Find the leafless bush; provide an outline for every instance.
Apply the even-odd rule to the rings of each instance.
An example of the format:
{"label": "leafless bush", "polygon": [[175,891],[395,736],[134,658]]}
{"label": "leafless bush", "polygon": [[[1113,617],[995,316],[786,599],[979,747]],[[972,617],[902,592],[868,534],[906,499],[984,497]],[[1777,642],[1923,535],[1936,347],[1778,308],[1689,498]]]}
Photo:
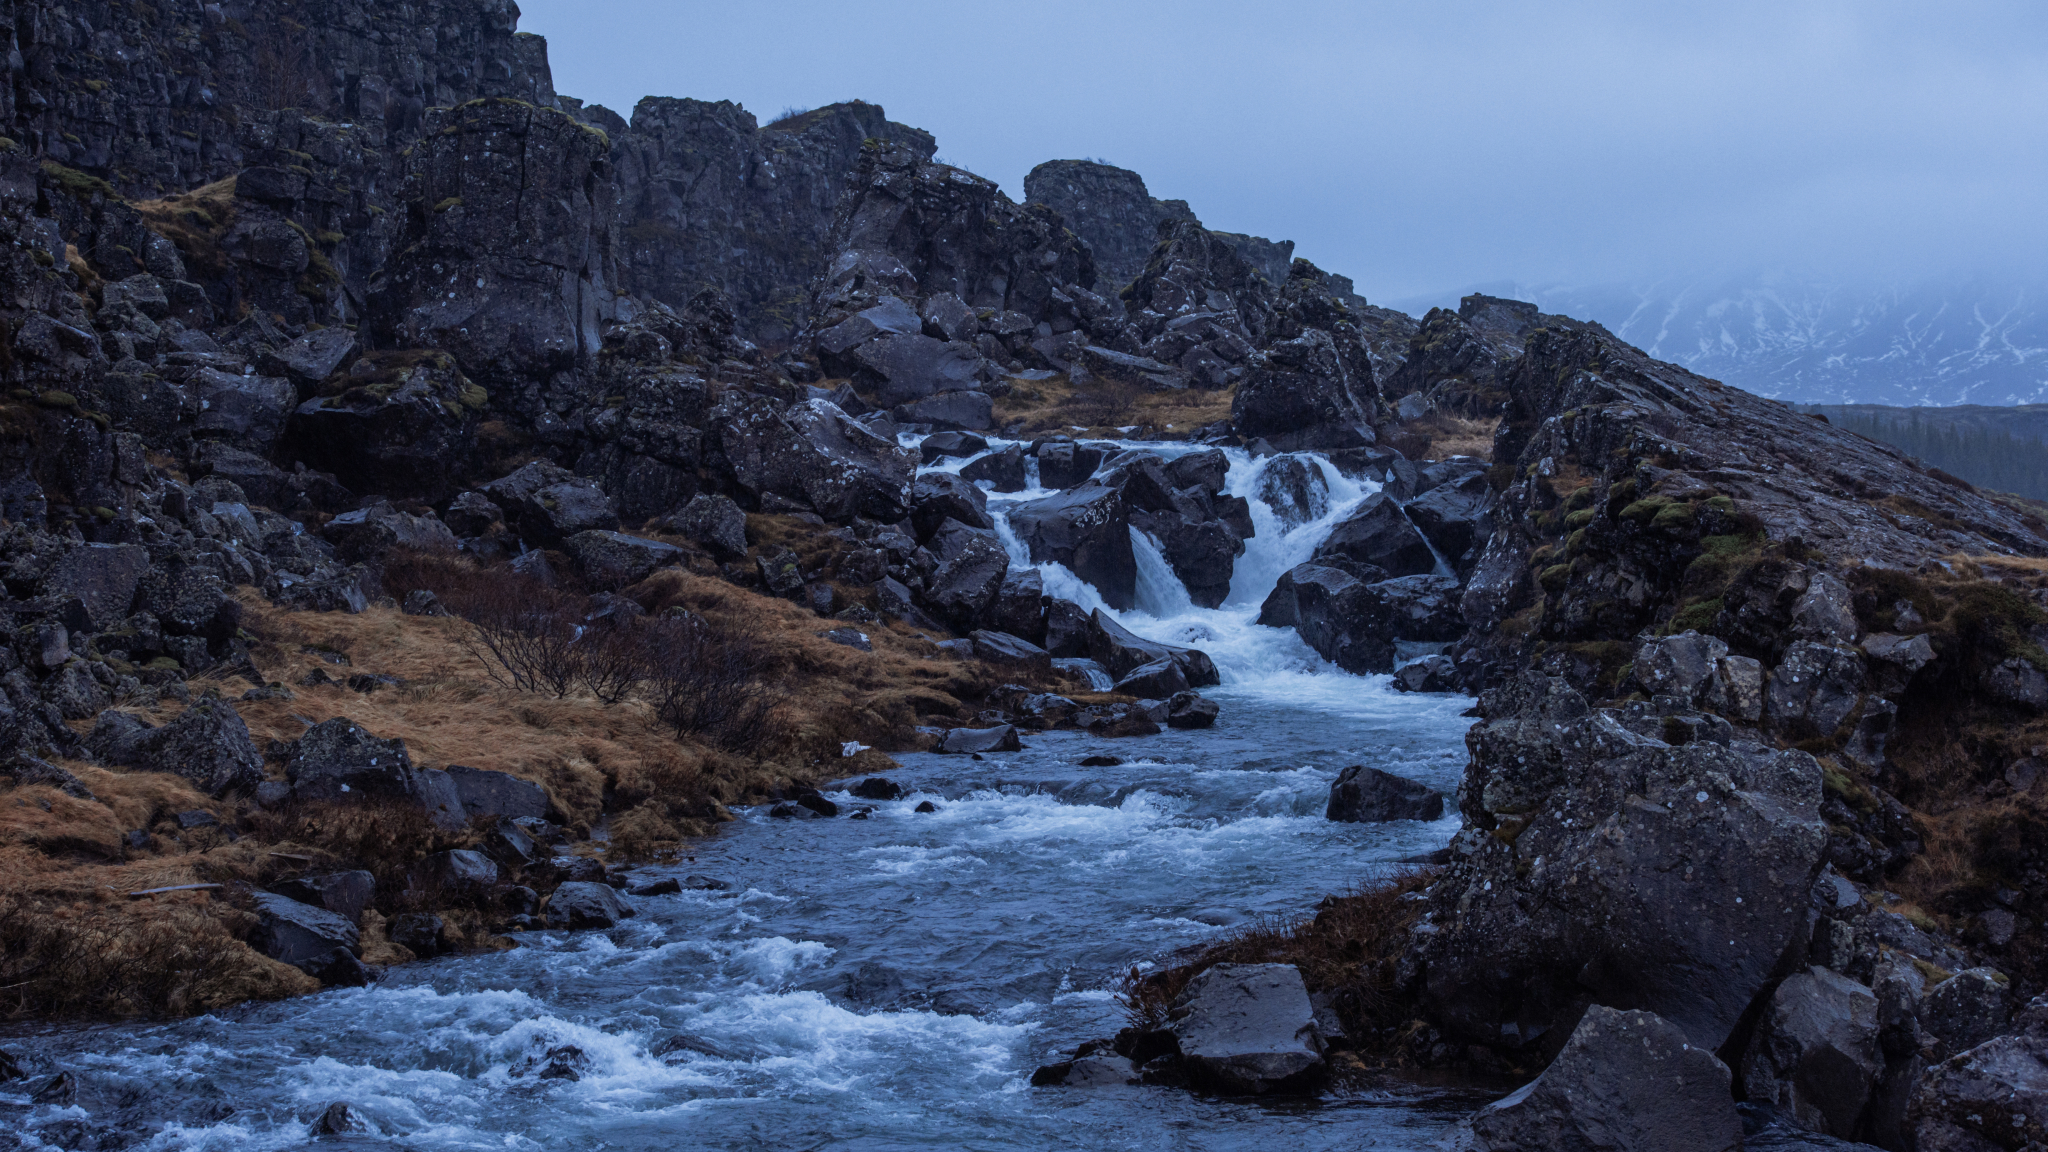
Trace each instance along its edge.
{"label": "leafless bush", "polygon": [[759,735],[781,696],[765,675],[773,660],[765,643],[752,631],[735,627],[721,628],[693,614],[669,616],[645,624],[646,650],[650,658],[648,690],[660,717],[680,735],[695,734],[727,749],[737,749]]}
{"label": "leafless bush", "polygon": [[649,678],[653,661],[649,651],[647,627],[635,621],[605,621],[586,626],[574,646],[579,681],[605,704],[615,704],[632,697]]}
{"label": "leafless bush", "polygon": [[582,651],[576,646],[582,629],[577,604],[570,597],[515,573],[506,572],[494,579],[469,581],[447,605],[473,626],[462,638],[463,645],[484,664],[495,681],[518,690],[563,697],[581,680]]}

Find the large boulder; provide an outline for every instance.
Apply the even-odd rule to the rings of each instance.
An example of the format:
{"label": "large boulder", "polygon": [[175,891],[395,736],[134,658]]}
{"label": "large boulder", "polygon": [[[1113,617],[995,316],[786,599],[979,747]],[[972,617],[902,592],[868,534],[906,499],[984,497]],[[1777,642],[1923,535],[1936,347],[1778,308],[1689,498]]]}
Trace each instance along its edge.
{"label": "large boulder", "polygon": [[1928,1070],[1913,1089],[1906,1114],[1918,1152],[2015,1152],[2048,1147],[2048,997],[2036,997],[2014,1022],[2015,1029],[1956,1055]]}
{"label": "large boulder", "polygon": [[529,546],[559,548],[570,536],[583,531],[617,529],[619,522],[615,505],[595,482],[546,461],[535,461],[482,487],[481,491],[504,511],[507,520]]}
{"label": "large boulder", "polygon": [[455,788],[463,811],[475,818],[546,818],[551,806],[546,791],[538,785],[503,772],[450,764],[446,770]]}
{"label": "large boulder", "polygon": [[275,377],[233,374],[212,368],[202,368],[189,379],[187,386],[199,402],[201,410],[192,427],[195,437],[222,441],[258,455],[267,455],[285,429],[287,419],[298,397],[290,381]]}
{"label": "large boulder", "polygon": [[830,521],[847,522],[859,515],[890,523],[903,517],[911,481],[918,462],[917,453],[866,428],[829,400],[813,399],[783,409],[768,399],[735,394],[712,412],[724,458],[736,484],[757,499],[770,494],[808,505]]}
{"label": "large boulder", "polygon": [[252,895],[259,926],[250,943],[263,955],[300,968],[329,985],[358,986],[368,983],[369,975],[360,960],[360,934],[354,923],[333,912],[272,893],[259,892]]}
{"label": "large boulder", "polygon": [[1483,472],[1475,472],[1432,488],[1407,503],[1405,512],[1412,523],[1461,575],[1469,574],[1476,566],[1494,530],[1491,508],[1493,496]]}
{"label": "large boulder", "polygon": [[608,928],[615,926],[619,920],[633,916],[635,912],[609,885],[592,881],[572,881],[560,884],[550,896],[545,911],[550,926],[569,929]]}
{"label": "large boulder", "polygon": [[1080,445],[1064,440],[1050,440],[1040,444],[1036,450],[1041,485],[1048,489],[1061,490],[1076,487],[1086,482],[1095,472],[1102,462],[1103,452],[1097,448]]}
{"label": "large boulder", "polygon": [[697,495],[680,510],[665,520],[661,526],[685,537],[704,548],[719,560],[732,560],[745,556],[747,548],[745,512],[729,497],[713,495]]}
{"label": "large boulder", "polygon": [[1014,726],[1006,724],[988,728],[957,728],[948,730],[943,734],[935,751],[943,753],[972,754],[1021,750],[1022,745]]}
{"label": "large boulder", "polygon": [[1673,1022],[1701,1047],[1718,1048],[1774,974],[1790,947],[1806,938],[1807,895],[1822,864],[1829,833],[1821,814],[1821,769],[1809,754],[1740,742],[1671,744],[1630,730],[1614,712],[1594,709],[1561,679],[1526,673],[1481,696],[1482,721],[1467,738],[1473,755],[1458,795],[1467,826],[1453,843],[1451,866],[1431,890],[1428,912],[1407,958],[1429,1010],[1454,1033],[1478,1044],[1530,1045],[1565,1022],[1580,997],[1638,1005]]}
{"label": "large boulder", "polygon": [[1008,514],[1011,527],[1034,563],[1058,562],[1095,588],[1111,608],[1126,609],[1135,605],[1137,568],[1130,540],[1130,523],[1127,509],[1117,490],[1090,482],[1070,491],[1013,506]]}
{"label": "large boulder", "polygon": [[1147,640],[1132,633],[1099,608],[1088,616],[1084,633],[1085,655],[1099,663],[1118,679],[1128,676],[1139,667],[1167,659],[1179,667],[1188,687],[1195,688],[1220,684],[1220,676],[1210,658],[1199,649],[1185,648]]}
{"label": "large boulder", "polygon": [[1444,803],[1442,794],[1427,785],[1363,765],[1354,765],[1344,769],[1332,784],[1325,814],[1327,820],[1345,822],[1378,822],[1396,820],[1437,820],[1443,815]]}
{"label": "large boulder", "polygon": [[987,613],[996,600],[1009,567],[1009,554],[993,530],[974,528],[949,519],[934,532],[927,546],[939,563],[927,581],[925,604],[958,632],[972,629]]}
{"label": "large boulder", "polygon": [[1170,1013],[1183,1062],[1191,1080],[1202,1087],[1233,1094],[1258,1094],[1301,1087],[1324,1069],[1321,1040],[1316,1029],[1314,1010],[1298,968],[1285,964],[1217,964],[1191,979]]}
{"label": "large boulder", "polygon": [[1286,572],[1261,608],[1260,623],[1272,626],[1293,626],[1312,650],[1353,673],[1384,673],[1393,671],[1401,642],[1440,643],[1456,639],[1464,629],[1455,580],[1445,577],[1419,575],[1366,583],[1339,569],[1312,562]]}
{"label": "large boulder", "polygon": [[137,544],[86,544],[71,547],[42,576],[45,594],[57,597],[78,597],[94,625],[88,631],[101,631],[126,618],[151,560],[147,549]]}
{"label": "large boulder", "polygon": [[564,541],[564,550],[576,560],[593,586],[602,589],[616,589],[638,582],[659,568],[679,563],[683,556],[681,549],[667,543],[614,531],[591,530],[573,534]]}
{"label": "large boulder", "polygon": [[1795,738],[1830,736],[1857,712],[1863,700],[1862,689],[1866,670],[1862,654],[1854,648],[1803,640],[1791,644],[1772,673],[1764,699],[1764,716],[1771,729]]}
{"label": "large boulder", "polygon": [[451,356],[441,352],[386,353],[360,362],[335,394],[314,397],[296,406],[281,448],[287,456],[334,475],[340,483],[357,492],[390,494],[435,502],[447,498],[475,452],[475,434],[489,395],[462,375]]}
{"label": "large boulder", "polygon": [[958,474],[945,472],[931,472],[918,476],[911,489],[909,500],[912,524],[921,540],[928,540],[948,519],[975,529],[992,529],[994,524],[987,511],[987,496],[982,490]]}
{"label": "large boulder", "polygon": [[1746,1099],[1771,1105],[1809,1130],[1844,1138],[1857,1136],[1864,1109],[1887,1065],[1879,1043],[1879,1001],[1869,988],[1827,968],[1815,966],[1785,979],[1777,988],[1743,1058],[1740,1071]]}
{"label": "large boulder", "polygon": [[1356,449],[1373,445],[1376,439],[1372,427],[1372,401],[1375,391],[1370,374],[1359,375],[1356,364],[1348,363],[1330,332],[1311,328],[1292,339],[1277,342],[1266,348],[1264,362],[1250,369],[1232,402],[1232,425],[1245,440],[1262,440],[1279,451]]}
{"label": "large boulder", "polygon": [[310,875],[279,882],[270,886],[276,894],[334,913],[352,924],[360,923],[362,912],[369,906],[375,890],[375,878],[370,872],[358,870]]}
{"label": "large boulder", "polygon": [[419,802],[421,795],[421,783],[402,739],[380,739],[345,717],[336,717],[309,728],[294,744],[285,772],[293,787],[293,796],[299,800],[384,799]]}
{"label": "large boulder", "polygon": [[1396,503],[1380,492],[1370,495],[1344,520],[1334,527],[1315,553],[1315,560],[1326,562],[1333,558],[1375,566],[1393,577],[1432,573],[1436,570],[1436,560],[1427,541]]}
{"label": "large boulder", "polygon": [[250,736],[246,725],[231,705],[215,698],[194,703],[161,727],[153,728],[130,714],[109,710],[101,713],[86,741],[87,750],[104,763],[183,776],[208,795],[218,797],[231,792],[251,793],[264,782],[263,761]]}
{"label": "large boulder", "polygon": [[345,563],[378,562],[394,548],[428,551],[454,552],[459,546],[459,540],[448,527],[433,515],[418,515],[398,510],[388,503],[380,501],[333,517],[320,530],[321,537],[333,545],[335,554]]}
{"label": "large boulder", "polygon": [[1617,1010],[1597,1005],[1587,1010],[1556,1059],[1539,1078],[1460,1123],[1439,1146],[1461,1152],[1736,1152],[1743,1147],[1742,1123],[1729,1091],[1730,1071],[1707,1049],[1690,1043],[1685,1031],[1649,1012]]}

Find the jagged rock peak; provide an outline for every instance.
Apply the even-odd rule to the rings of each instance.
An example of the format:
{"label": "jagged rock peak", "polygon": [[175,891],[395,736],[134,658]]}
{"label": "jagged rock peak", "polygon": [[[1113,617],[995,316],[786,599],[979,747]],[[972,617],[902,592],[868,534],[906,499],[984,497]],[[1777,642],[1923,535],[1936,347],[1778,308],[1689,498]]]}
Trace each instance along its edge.
{"label": "jagged rock peak", "polygon": [[1052,160],[1038,165],[1025,178],[1026,203],[1045,204],[1059,213],[1071,229],[1089,245],[1094,257],[1098,278],[1107,289],[1120,290],[1143,271],[1156,241],[1159,225],[1166,220],[1197,220],[1184,200],[1162,200],[1152,197],[1139,173],[1091,160]]}

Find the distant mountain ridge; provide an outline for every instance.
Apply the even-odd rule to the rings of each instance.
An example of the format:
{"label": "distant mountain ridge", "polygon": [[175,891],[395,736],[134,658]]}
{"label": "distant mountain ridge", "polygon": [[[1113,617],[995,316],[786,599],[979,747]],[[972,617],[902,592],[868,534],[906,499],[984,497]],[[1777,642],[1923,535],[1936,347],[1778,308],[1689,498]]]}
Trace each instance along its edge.
{"label": "distant mountain ridge", "polygon": [[[2048,401],[2048,283],[1988,280],[1859,285],[1777,273],[1725,279],[1583,286],[1495,283],[1470,290],[1535,302],[1542,310],[1595,320],[1652,355],[1767,397],[1809,403],[1915,406],[2010,405]],[[1418,315],[1456,301],[1431,296],[1390,302],[1390,306]]]}

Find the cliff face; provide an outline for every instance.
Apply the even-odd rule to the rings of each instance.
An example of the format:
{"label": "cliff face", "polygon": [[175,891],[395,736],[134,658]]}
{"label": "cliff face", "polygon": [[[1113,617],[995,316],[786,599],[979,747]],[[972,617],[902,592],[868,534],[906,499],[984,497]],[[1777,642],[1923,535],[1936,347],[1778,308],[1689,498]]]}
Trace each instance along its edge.
{"label": "cliff face", "polygon": [[127,196],[145,197],[189,189],[236,173],[260,145],[249,133],[269,112],[290,108],[370,134],[373,149],[393,146],[418,134],[426,107],[451,106],[481,96],[504,96],[551,107],[555,99],[542,38],[515,32],[519,9],[509,0],[435,0],[401,5],[367,0],[308,0],[274,3],[167,0],[156,5],[75,5],[13,0],[0,8],[0,35],[9,39],[10,81],[0,93],[0,119],[50,161],[102,176]]}
{"label": "cliff face", "polygon": [[732,103],[649,97],[637,106],[629,129],[614,132],[612,156],[619,200],[619,251],[623,286],[635,293],[679,306],[706,287],[722,290],[757,341],[785,346],[808,319],[808,288],[825,269],[834,214],[851,181],[865,140],[876,139],[900,146],[928,161],[936,149],[930,134],[888,120],[881,106],[856,101],[826,106],[760,128],[752,114]]}
{"label": "cliff face", "polygon": [[1058,160],[1041,163],[1025,177],[1026,202],[1044,204],[1056,211],[1091,249],[1099,281],[1111,297],[1142,274],[1156,242],[1160,224],[1170,220],[1197,220],[1186,201],[1153,199],[1139,173],[1088,160]]}

